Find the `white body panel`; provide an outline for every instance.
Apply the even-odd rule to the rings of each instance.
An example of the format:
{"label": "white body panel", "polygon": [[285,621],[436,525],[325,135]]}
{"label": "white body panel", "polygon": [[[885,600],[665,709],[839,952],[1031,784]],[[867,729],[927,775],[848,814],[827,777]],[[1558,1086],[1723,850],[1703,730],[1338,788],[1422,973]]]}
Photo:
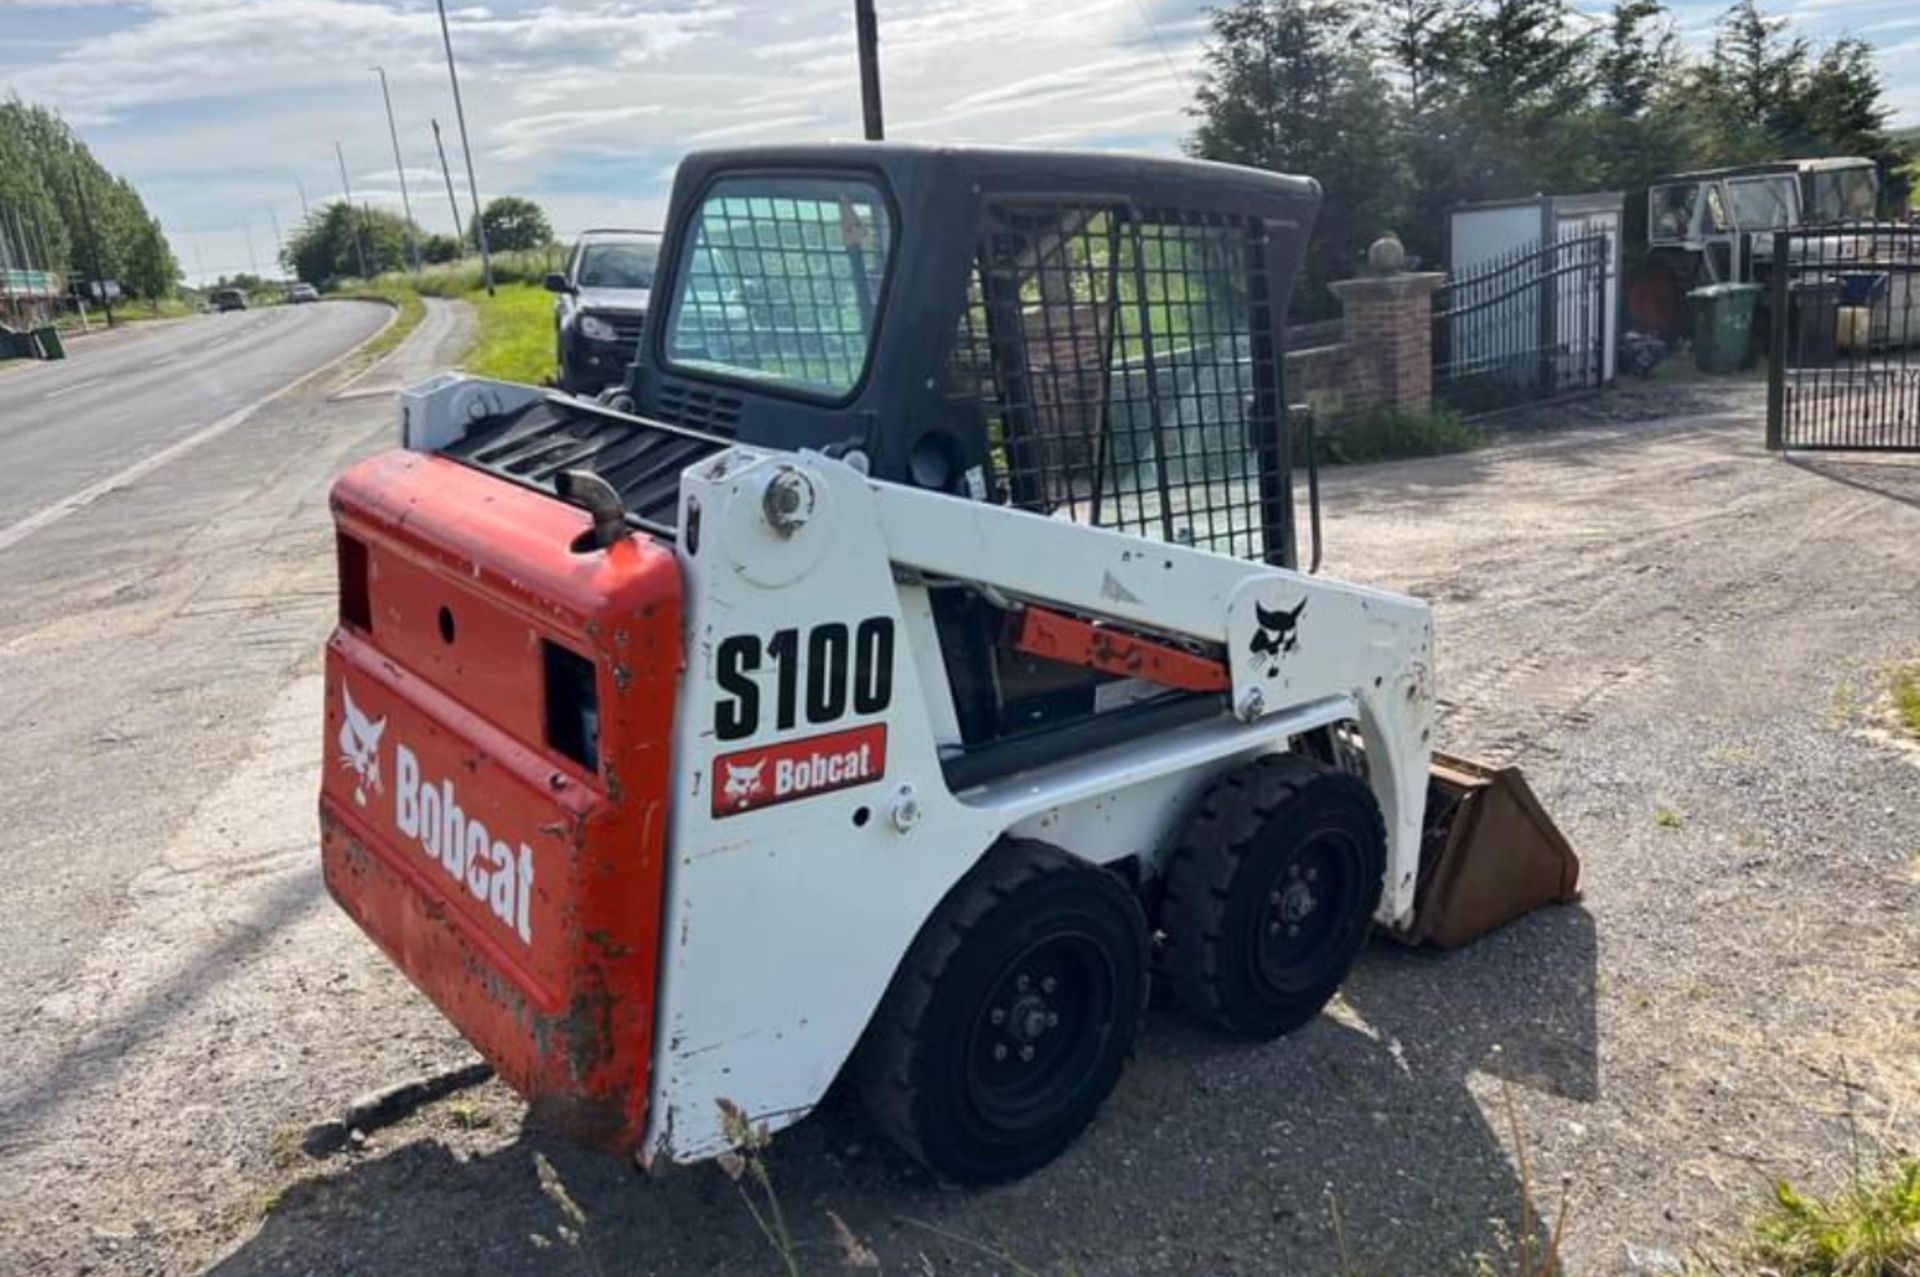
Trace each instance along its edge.
{"label": "white body panel", "polygon": [[[1032,835],[1097,863],[1137,855],[1145,875],[1157,873],[1200,793],[1219,772],[1320,725],[1357,721],[1389,835],[1381,923],[1410,921],[1425,789],[1432,707],[1430,613],[1415,600],[1153,541],[871,480],[839,461],[737,448],[692,467],[682,476],[679,549],[687,590],[686,671],[675,742],[675,780],[648,1157],[686,1161],[726,1148],[718,1102],[726,1098],[777,1129],[815,1105],[855,1046],[909,944],[946,892],[1002,834]],[[1007,595],[1221,645],[1231,654],[1234,716],[1221,715],[952,793],[942,775],[940,749],[958,734],[919,573],[982,583]],[[783,771],[775,751],[825,736],[837,742],[793,773],[854,784],[724,815],[720,805],[756,801]],[[892,633],[886,669],[891,695],[878,706],[878,672],[860,664],[861,635]],[[776,479],[798,494],[805,521],[780,529],[770,521],[767,488]],[[792,630],[794,715],[780,721],[781,679],[770,654]],[[847,674],[871,694],[864,712],[857,694],[810,723],[815,685],[829,701]],[[821,631],[841,633],[838,661],[809,659]],[[873,767],[873,734],[884,725],[884,768]],[[1277,611],[1293,618],[1284,634],[1271,624]],[[757,705],[750,731],[741,722],[749,699]]]}

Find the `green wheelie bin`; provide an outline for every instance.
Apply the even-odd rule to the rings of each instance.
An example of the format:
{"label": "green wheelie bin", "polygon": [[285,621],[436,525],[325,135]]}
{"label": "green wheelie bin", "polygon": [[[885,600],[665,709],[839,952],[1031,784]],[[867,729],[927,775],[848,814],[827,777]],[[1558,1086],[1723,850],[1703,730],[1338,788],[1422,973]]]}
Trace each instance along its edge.
{"label": "green wheelie bin", "polygon": [[1693,350],[1696,367],[1705,373],[1728,373],[1747,367],[1751,351],[1753,319],[1762,290],[1758,284],[1723,283],[1696,288],[1687,294],[1693,308],[1694,328]]}

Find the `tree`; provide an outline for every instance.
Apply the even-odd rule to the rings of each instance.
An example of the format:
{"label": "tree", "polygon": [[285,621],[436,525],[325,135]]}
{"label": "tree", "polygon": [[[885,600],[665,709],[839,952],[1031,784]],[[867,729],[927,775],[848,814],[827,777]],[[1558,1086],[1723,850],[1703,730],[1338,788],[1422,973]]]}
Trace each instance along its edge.
{"label": "tree", "polygon": [[423,261],[429,264],[440,264],[458,260],[462,254],[462,243],[456,236],[435,233],[427,235],[421,242],[421,253]]}
{"label": "tree", "polygon": [[1323,185],[1323,202],[1296,302],[1301,314],[1330,314],[1334,307],[1324,284],[1353,272],[1372,239],[1393,228],[1403,206],[1405,171],[1396,142],[1389,85],[1374,67],[1361,37],[1360,11],[1338,0],[1240,0],[1212,14],[1213,41],[1206,53],[1207,76],[1196,92],[1195,114],[1200,122],[1187,148],[1195,156],[1314,177]]}
{"label": "tree", "polygon": [[327,202],[288,238],[284,261],[301,280],[318,283],[338,278],[361,276],[363,254],[368,276],[408,268],[406,247],[409,225],[404,217],[390,212],[349,205],[340,199]]}
{"label": "tree", "polygon": [[1508,114],[1533,122],[1579,109],[1586,101],[1590,85],[1587,72],[1589,37],[1574,25],[1567,0],[1494,0],[1485,10],[1471,10],[1463,24],[1464,64],[1473,96],[1494,109],[1493,114]]}
{"label": "tree", "polygon": [[1609,115],[1620,120],[1640,120],[1659,101],[1666,87],[1672,83],[1681,62],[1679,42],[1669,13],[1660,0],[1618,0],[1608,25],[1606,41],[1597,58],[1596,73],[1601,108]]}
{"label": "tree", "polygon": [[540,248],[553,242],[553,231],[544,211],[534,201],[514,196],[501,196],[487,202],[482,215],[489,250],[506,252]]}
{"label": "tree", "polygon": [[141,296],[158,297],[171,289],[179,274],[169,245],[134,186],[106,170],[55,111],[26,104],[17,97],[0,102],[0,221],[10,226],[9,241],[25,240],[25,254],[36,266],[64,274],[73,280],[116,279]]}
{"label": "tree", "polygon": [[1399,77],[1403,109],[1409,121],[1425,118],[1457,90],[1464,56],[1464,12],[1456,0],[1382,0],[1377,13],[1386,32],[1383,43],[1389,66]]}
{"label": "tree", "polygon": [[170,294],[179,280],[181,272],[157,219],[149,219],[132,239],[122,280],[130,293],[150,301],[156,301]]}
{"label": "tree", "polygon": [[1323,282],[1350,272],[1373,235],[1395,228],[1414,255],[1444,265],[1450,212],[1464,202],[1607,188],[1627,192],[1626,248],[1630,255],[1644,245],[1644,190],[1652,179],[1687,169],[1797,156],[1866,155],[1879,162],[1890,205],[1905,197],[1912,143],[1890,135],[1884,86],[1870,46],[1850,36],[1820,48],[1752,0],[1740,0],[1720,18],[1710,50],[1690,56],[1661,0],[1617,0],[1603,22],[1585,22],[1567,0],[1240,0],[1215,13],[1188,149],[1196,155],[1313,176],[1322,182],[1326,198],[1295,307],[1305,317],[1331,309]]}

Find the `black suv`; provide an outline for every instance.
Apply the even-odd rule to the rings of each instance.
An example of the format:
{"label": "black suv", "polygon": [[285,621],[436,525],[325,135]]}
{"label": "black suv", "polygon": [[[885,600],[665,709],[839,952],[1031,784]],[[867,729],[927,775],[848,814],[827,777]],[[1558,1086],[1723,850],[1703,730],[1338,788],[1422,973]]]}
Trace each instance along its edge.
{"label": "black suv", "polygon": [[561,388],[576,394],[591,394],[622,381],[635,355],[648,307],[660,245],[658,232],[610,229],[585,231],[576,243],[565,272],[547,275],[546,288],[559,295],[555,310]]}

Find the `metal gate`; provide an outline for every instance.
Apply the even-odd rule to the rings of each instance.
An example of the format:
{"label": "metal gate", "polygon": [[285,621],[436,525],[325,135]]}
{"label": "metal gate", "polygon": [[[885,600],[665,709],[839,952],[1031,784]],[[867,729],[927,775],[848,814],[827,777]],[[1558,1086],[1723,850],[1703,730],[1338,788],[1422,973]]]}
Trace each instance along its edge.
{"label": "metal gate", "polygon": [[1473,414],[1581,390],[1597,389],[1606,381],[1606,300],[1610,280],[1608,235],[1599,233],[1522,246],[1450,277],[1435,297],[1433,316],[1433,392],[1437,400],[1464,413]]}
{"label": "metal gate", "polygon": [[1768,286],[1769,381],[1767,446],[1775,450],[1920,451],[1920,226],[1885,223],[1801,227],[1773,233],[1770,258],[1755,264]]}

